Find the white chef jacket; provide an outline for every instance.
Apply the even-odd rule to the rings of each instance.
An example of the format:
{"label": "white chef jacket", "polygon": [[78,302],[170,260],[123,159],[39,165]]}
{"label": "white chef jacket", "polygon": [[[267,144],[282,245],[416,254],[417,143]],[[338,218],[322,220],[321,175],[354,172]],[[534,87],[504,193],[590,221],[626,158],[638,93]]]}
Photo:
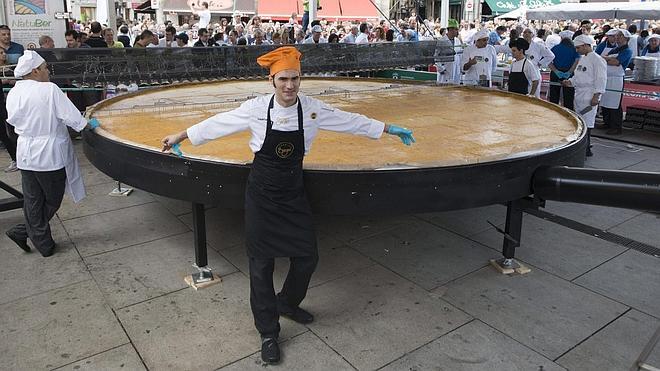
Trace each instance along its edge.
{"label": "white chef jacket", "polygon": [[355,43],[358,44],[362,44],[367,43],[369,42],[367,33],[359,33],[355,40]]}
{"label": "white chef jacket", "polygon": [[549,48],[543,43],[533,41],[530,44],[529,49],[524,52],[528,60],[534,63],[538,67],[547,67],[554,60],[555,56]]}
{"label": "white chef jacket", "polygon": [[575,110],[583,119],[588,128],[594,128],[595,117],[598,110],[595,106],[591,111],[581,115],[579,112],[591,104],[591,99],[595,93],[601,93],[601,96],[605,92],[607,79],[607,69],[605,60],[594,52],[591,52],[586,55],[581,56],[574,72],[574,76],[569,79],[572,85],[575,89]]}
{"label": "white chef jacket", "polygon": [[460,84],[462,73],[461,55],[463,50],[461,42],[457,36],[452,40],[445,36],[443,38],[453,44],[455,53],[453,62],[446,62],[436,63],[437,71],[437,82],[440,83]]}
{"label": "white chef jacket", "polygon": [[84,187],[67,127],[80,131],[86,126],[87,122],[74,105],[56,85],[50,82],[40,82],[32,80],[19,80],[8,94],[6,102],[8,115],[7,122],[15,127],[15,131],[18,136],[17,145],[17,167],[22,170],[41,171],[52,171],[66,168],[67,178],[67,189],[75,202],[80,201],[85,196]]}
{"label": "white chef jacket", "polygon": [[[474,45],[469,45],[464,51],[460,62],[461,64],[460,69],[465,72],[464,79],[464,85],[478,85],[479,77],[481,75],[485,75],[488,80],[492,80],[492,72],[496,69],[497,63],[497,53],[495,49],[492,45],[487,45],[483,48],[478,48]],[[476,57],[478,62],[470,67],[467,71],[463,70],[463,66],[472,58]]]}
{"label": "white chef jacket", "polygon": [[[259,152],[265,140],[267,125],[267,112],[269,101],[273,95],[269,94],[248,100],[234,110],[217,114],[187,129],[187,135],[193,145],[199,145],[215,139],[248,129],[251,133],[249,146],[253,153]],[[309,152],[313,141],[317,134],[319,129],[356,134],[376,139],[381,137],[385,124],[381,122],[362,115],[343,111],[334,108],[319,100],[299,94],[299,98],[302,105],[305,148],[305,155]],[[298,130],[298,118],[297,103],[289,107],[281,107],[275,99],[271,113],[272,129],[280,131],[293,131]]]}

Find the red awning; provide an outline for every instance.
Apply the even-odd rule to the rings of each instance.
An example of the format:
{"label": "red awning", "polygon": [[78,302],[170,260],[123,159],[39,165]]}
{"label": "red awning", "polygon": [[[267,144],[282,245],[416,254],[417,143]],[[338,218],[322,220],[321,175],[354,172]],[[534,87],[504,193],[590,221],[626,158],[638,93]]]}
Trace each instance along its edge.
{"label": "red awning", "polygon": [[379,18],[379,13],[375,6],[368,0],[340,0],[338,1],[342,18],[357,19],[363,20],[366,19],[375,19]]}
{"label": "red awning", "polygon": [[[380,16],[374,5],[368,0],[320,0],[322,9],[318,11],[317,17],[320,19],[324,18],[328,20],[355,20],[376,19]],[[288,19],[294,11],[297,13],[300,19],[302,19],[303,7],[302,0],[258,0],[257,14],[265,18],[282,19]]]}
{"label": "red awning", "polygon": [[291,17],[291,14],[295,12],[301,16],[302,16],[302,3],[298,4],[299,0],[258,0],[257,14],[261,17],[279,19],[287,19]]}

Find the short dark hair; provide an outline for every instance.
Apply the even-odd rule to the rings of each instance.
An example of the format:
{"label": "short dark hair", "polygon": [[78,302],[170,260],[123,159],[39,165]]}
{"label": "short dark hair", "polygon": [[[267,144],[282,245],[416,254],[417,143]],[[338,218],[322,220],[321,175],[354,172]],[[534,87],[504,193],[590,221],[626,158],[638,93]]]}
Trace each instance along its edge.
{"label": "short dark hair", "polygon": [[496,31],[499,31],[506,32],[507,28],[506,26],[498,26],[496,29]]}
{"label": "short dark hair", "polygon": [[149,38],[153,38],[154,35],[152,31],[148,30],[145,30],[140,34],[139,39],[141,40]]}
{"label": "short dark hair", "polygon": [[127,26],[126,25],[122,25],[119,30],[120,32],[125,34],[128,33],[129,30]]}
{"label": "short dark hair", "polygon": [[68,30],[67,30],[64,35],[67,36],[71,36],[75,39],[78,40],[80,37],[79,33],[75,30],[72,29]]}
{"label": "short dark hair", "polygon": [[366,33],[368,29],[368,27],[367,23],[361,23],[359,27],[360,32],[362,33]]}
{"label": "short dark hair", "polygon": [[99,33],[102,31],[102,27],[100,23],[96,21],[95,21],[91,23],[90,27],[90,31],[93,33]]}
{"label": "short dark hair", "polygon": [[247,45],[247,42],[246,38],[242,37],[240,37],[237,41],[237,45]]}
{"label": "short dark hair", "polygon": [[7,25],[3,25],[5,24],[1,25],[0,26],[0,30],[10,30],[9,26]]}
{"label": "short dark hair", "polygon": [[172,34],[176,34],[176,28],[172,26],[167,26],[169,27],[166,27],[165,31],[170,33]]}
{"label": "short dark hair", "polygon": [[200,36],[208,33],[208,30],[205,28],[200,28],[198,31],[198,35],[200,35]]}
{"label": "short dark hair", "polygon": [[208,8],[209,5],[208,2],[202,2],[202,4],[200,4],[206,8]]}

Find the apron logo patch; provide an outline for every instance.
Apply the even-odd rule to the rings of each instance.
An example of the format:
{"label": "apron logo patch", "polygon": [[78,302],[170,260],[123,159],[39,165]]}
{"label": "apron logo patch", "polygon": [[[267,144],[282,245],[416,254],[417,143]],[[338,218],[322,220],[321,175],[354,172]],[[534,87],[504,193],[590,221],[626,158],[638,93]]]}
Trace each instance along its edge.
{"label": "apron logo patch", "polygon": [[314,111],[312,114],[311,112],[311,116],[310,114],[311,119],[316,119],[317,115]]}
{"label": "apron logo patch", "polygon": [[284,159],[290,157],[293,153],[294,149],[294,145],[292,143],[288,142],[280,142],[276,147],[275,151],[277,156]]}

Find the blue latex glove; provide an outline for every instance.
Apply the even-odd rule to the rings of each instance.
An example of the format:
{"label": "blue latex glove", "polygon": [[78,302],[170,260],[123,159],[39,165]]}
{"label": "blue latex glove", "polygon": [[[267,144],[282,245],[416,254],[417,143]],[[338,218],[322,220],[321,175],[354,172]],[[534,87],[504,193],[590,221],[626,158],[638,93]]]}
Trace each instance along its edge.
{"label": "blue latex glove", "polygon": [[568,72],[562,72],[561,78],[566,79],[570,78],[571,74],[571,73],[567,71]]}
{"label": "blue latex glove", "polygon": [[100,125],[99,121],[95,118],[91,118],[93,119],[88,120],[88,124],[89,124],[92,130],[93,130],[100,126]]}
{"label": "blue latex glove", "polygon": [[563,75],[563,72],[562,72],[558,70],[553,70],[555,71],[552,71],[557,77],[561,79]]}
{"label": "blue latex glove", "polygon": [[173,153],[179,157],[182,157],[183,155],[183,154],[180,148],[180,144],[179,143],[175,143],[177,144],[172,145],[171,150]]}
{"label": "blue latex glove", "polygon": [[387,131],[388,134],[395,135],[399,136],[402,141],[405,145],[410,145],[415,142],[415,140],[413,136],[413,131],[411,130],[394,125],[389,125],[389,127]]}

